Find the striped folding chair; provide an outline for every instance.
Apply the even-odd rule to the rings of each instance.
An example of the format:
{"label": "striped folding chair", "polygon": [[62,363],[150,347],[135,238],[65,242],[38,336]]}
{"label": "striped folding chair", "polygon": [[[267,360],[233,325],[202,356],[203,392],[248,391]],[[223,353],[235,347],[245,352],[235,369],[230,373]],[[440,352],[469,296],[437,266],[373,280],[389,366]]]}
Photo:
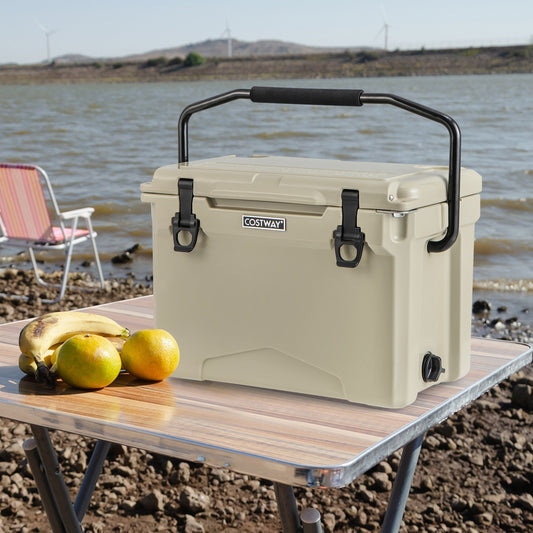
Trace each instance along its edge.
{"label": "striped folding chair", "polygon": [[[60,212],[50,181],[45,171],[38,166],[17,164],[0,163],[0,228],[1,232],[0,245],[6,245],[26,248],[29,253],[37,281],[42,285],[49,287],[59,287],[59,296],[53,300],[42,300],[47,303],[55,303],[62,299],[66,291],[73,247],[88,240],[91,242],[101,287],[104,288],[104,280],[95,240],[96,234],[92,227],[91,218],[94,209],[90,207]],[[40,277],[34,253],[36,251],[64,250],[66,256],[63,269],[61,284],[47,283]],[[52,210],[49,209],[45,194],[45,185]],[[85,228],[77,227],[80,220]]]}

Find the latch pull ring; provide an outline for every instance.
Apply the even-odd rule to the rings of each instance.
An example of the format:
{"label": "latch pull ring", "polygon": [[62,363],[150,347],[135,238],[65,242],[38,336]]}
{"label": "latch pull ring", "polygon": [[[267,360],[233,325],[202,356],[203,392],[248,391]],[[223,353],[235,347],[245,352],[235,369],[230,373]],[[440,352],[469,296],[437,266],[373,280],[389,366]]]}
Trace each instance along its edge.
{"label": "latch pull ring", "polygon": [[[342,202],[342,222],[333,233],[335,245],[336,262],[337,266],[343,267],[354,268],[358,265],[361,259],[364,246],[365,235],[357,225],[357,214],[359,207],[359,191],[354,190],[344,189],[341,196]],[[343,246],[350,246],[355,248],[355,257],[352,259],[344,258],[341,251]]]}
{"label": "latch pull ring", "polygon": [[200,221],[192,211],[193,195],[193,179],[180,178],[178,182],[178,192],[180,209],[171,220],[172,224],[174,247],[175,251],[189,252],[193,250],[196,244],[200,225]]}

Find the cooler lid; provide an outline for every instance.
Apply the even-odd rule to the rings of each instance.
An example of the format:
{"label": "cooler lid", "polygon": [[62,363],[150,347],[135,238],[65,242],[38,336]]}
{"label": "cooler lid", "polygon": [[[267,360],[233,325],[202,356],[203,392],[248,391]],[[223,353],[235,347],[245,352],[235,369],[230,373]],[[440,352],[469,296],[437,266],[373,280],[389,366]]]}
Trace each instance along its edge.
{"label": "cooler lid", "polygon": [[[165,166],[156,171],[152,181],[141,185],[142,193],[178,195],[177,181],[180,177],[194,179],[194,195],[200,197],[246,200],[312,205],[341,206],[341,191],[346,188],[359,190],[359,204],[361,209],[380,209],[392,211],[407,211],[446,201],[448,167],[406,164],[365,162],[271,156],[258,156],[246,157],[225,156],[221,157]],[[462,168],[461,173],[461,197],[479,193],[481,189],[481,177],[477,172]]]}

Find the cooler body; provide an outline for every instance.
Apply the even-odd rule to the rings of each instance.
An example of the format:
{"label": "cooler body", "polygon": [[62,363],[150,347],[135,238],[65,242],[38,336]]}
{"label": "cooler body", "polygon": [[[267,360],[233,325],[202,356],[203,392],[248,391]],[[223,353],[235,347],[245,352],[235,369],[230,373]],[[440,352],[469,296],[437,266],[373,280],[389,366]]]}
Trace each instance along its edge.
{"label": "cooler body", "polygon": [[[414,401],[418,392],[437,382],[457,380],[469,370],[474,227],[479,215],[480,175],[462,168],[459,235],[454,245],[442,253],[428,253],[428,241],[443,236],[449,223],[446,199],[447,168],[265,156],[245,158],[229,156],[162,167],[155,174],[152,182],[142,185],[142,200],[152,204],[155,324],[176,336],[182,357],[175,375],[182,378],[219,381],[337,398],[376,406],[401,407]],[[344,191],[358,192],[355,220],[365,239],[357,267],[346,268],[337,264],[335,231],[354,207],[344,203]],[[172,223],[184,200],[177,185],[187,179],[193,186],[192,209],[200,224],[197,240],[191,252],[176,251]],[[438,357],[442,368],[428,381],[427,354]],[[348,245],[339,253],[350,260],[356,252]]]}

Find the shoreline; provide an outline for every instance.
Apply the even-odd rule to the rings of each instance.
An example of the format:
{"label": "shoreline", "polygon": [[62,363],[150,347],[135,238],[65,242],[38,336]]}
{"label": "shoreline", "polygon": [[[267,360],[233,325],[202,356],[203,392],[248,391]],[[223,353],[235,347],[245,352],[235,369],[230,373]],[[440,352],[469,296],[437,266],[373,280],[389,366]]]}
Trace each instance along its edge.
{"label": "shoreline", "polygon": [[115,60],[78,63],[60,63],[29,65],[0,65],[0,85],[28,85],[46,83],[118,83],[215,80],[336,78],[486,74],[533,73],[533,45],[432,50],[391,51],[369,50],[357,52],[288,55],[284,56],[252,56],[228,58],[210,57],[201,65],[186,67],[164,57],[159,61],[127,61]]}

